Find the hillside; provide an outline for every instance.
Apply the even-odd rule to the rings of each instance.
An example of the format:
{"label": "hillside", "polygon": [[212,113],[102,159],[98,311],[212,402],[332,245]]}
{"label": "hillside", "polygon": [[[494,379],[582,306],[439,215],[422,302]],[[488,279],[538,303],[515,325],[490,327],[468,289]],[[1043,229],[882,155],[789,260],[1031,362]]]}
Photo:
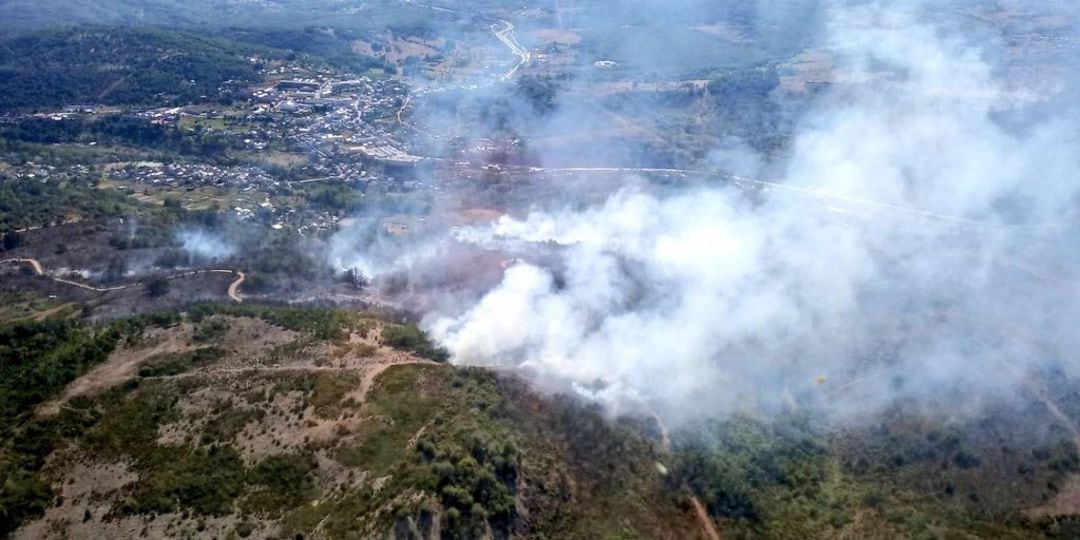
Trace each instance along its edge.
{"label": "hillside", "polygon": [[[609,424],[594,409],[538,396],[522,382],[480,370],[454,369],[387,345],[423,351],[422,341],[405,328],[368,317],[313,310],[249,310],[247,315],[215,315],[204,309],[196,317],[164,317],[96,330],[73,323],[25,323],[10,329],[8,354],[29,348],[37,352],[20,375],[71,381],[70,385],[35,385],[41,391],[6,405],[4,425],[19,426],[6,433],[1,462],[9,477],[0,496],[4,530],[23,524],[13,537],[215,537],[437,538],[516,537],[545,538],[650,537],[693,538],[702,534],[684,494],[669,487],[657,464],[663,458],[656,446],[628,425]],[[96,342],[92,359],[67,353]],[[99,351],[116,343],[105,359]]]}
{"label": "hillside", "polygon": [[652,419],[609,419],[599,409],[562,396],[544,396],[511,375],[441,365],[442,354],[414,327],[347,311],[198,305],[183,314],[167,313],[91,327],[70,319],[72,310],[58,311],[39,322],[14,322],[0,328],[0,436],[0,474],[0,533],[17,538],[88,537],[421,538],[708,538],[710,526],[733,538],[995,538],[1075,538],[1080,457],[1064,423],[1046,407],[1050,400],[1070,410],[1076,405],[1066,387],[1048,387],[1021,407],[991,408],[979,417],[953,418],[944,411],[892,411],[875,424],[829,427],[795,410],[770,419],[746,414],[677,429],[669,441]]}
{"label": "hillside", "polygon": [[312,25],[326,25],[354,29],[381,29],[389,26],[406,27],[415,25],[418,14],[432,17],[429,11],[406,2],[381,2],[375,5],[345,2],[327,2],[320,0],[195,0],[181,3],[170,0],[6,0],[0,3],[0,28],[12,32],[34,31],[58,25],[85,25],[160,26],[190,30],[210,30],[233,26],[269,28],[301,28]]}
{"label": "hillside", "polygon": [[91,27],[49,31],[0,41],[0,109],[20,107],[52,107],[75,103],[130,104],[179,104],[217,99],[228,95],[232,89],[258,80],[259,64],[249,59],[254,55],[266,56],[278,54],[269,49],[170,31],[151,29],[122,29]]}

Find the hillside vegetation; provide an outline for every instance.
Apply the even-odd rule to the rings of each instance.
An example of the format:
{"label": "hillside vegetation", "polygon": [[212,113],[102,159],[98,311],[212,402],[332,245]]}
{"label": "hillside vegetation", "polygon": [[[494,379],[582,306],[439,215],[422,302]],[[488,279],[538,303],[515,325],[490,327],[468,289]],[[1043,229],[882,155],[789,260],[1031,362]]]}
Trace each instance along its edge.
{"label": "hillside vegetation", "polygon": [[[442,365],[445,355],[417,327],[351,311],[200,304],[186,311],[93,326],[70,320],[12,323],[0,328],[0,411],[4,435],[0,451],[0,533],[34,539],[54,530],[73,537],[194,536],[277,538],[693,538],[707,535],[690,502],[693,494],[726,538],[960,538],[973,533],[983,538],[1074,538],[1077,530],[1075,499],[1080,491],[1080,456],[1064,425],[1038,399],[987,410],[982,416],[960,419],[932,409],[917,413],[895,409],[872,425],[824,426],[807,413],[789,412],[770,419],[744,414],[688,426],[674,433],[670,450],[653,419],[610,419],[600,409],[563,396],[545,397],[512,376]],[[1049,387],[1046,396],[1070,410],[1075,404],[1067,391]]]}
{"label": "hillside vegetation", "polygon": [[[276,29],[296,29],[314,25],[325,25],[360,30],[407,29],[427,22],[417,20],[418,15],[439,20],[439,15],[421,7],[403,2],[381,2],[370,5],[320,0],[291,0],[287,2],[240,0],[191,0],[181,3],[174,0],[12,0],[6,0],[0,4],[0,28],[10,32],[32,31],[59,25],[89,24],[102,25],[160,26],[181,29],[218,30],[226,27],[247,26]],[[457,2],[454,6],[467,9],[477,2]]]}
{"label": "hillside vegetation", "polygon": [[[702,533],[681,490],[672,488],[656,464],[665,458],[634,424],[611,423],[597,410],[566,400],[541,398],[520,381],[481,370],[457,369],[410,354],[431,352],[425,336],[414,329],[359,314],[315,309],[221,308],[205,305],[178,316],[124,323],[115,330],[89,328],[74,322],[13,325],[4,330],[12,355],[30,347],[39,352],[19,364],[7,359],[14,378],[38,377],[52,380],[27,398],[7,388],[7,441],[0,449],[7,479],[0,495],[1,532],[28,539],[59,529],[73,537],[194,536],[285,538],[320,536],[330,538],[508,538],[696,538]],[[90,378],[100,384],[91,392],[61,391],[66,384],[100,363]],[[100,385],[103,372],[117,374],[110,384]]]}
{"label": "hillside vegetation", "polygon": [[232,88],[258,80],[259,64],[248,59],[253,55],[277,54],[268,49],[166,30],[148,29],[118,29],[92,27],[54,30],[0,41],[0,108],[31,107],[52,107],[75,103],[129,104],[165,105],[205,101],[227,96]]}

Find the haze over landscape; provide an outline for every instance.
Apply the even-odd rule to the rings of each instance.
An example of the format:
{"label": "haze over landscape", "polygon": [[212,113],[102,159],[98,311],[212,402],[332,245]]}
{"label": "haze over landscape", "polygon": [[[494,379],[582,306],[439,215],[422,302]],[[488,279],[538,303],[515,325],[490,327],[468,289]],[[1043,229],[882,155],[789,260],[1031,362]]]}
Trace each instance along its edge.
{"label": "haze over landscape", "polygon": [[15,538],[1074,538],[1080,536],[1080,369],[1074,321],[1080,316],[1078,70],[1080,8],[1066,3],[791,0],[770,2],[548,0],[523,6],[494,0],[10,1],[0,3],[0,535]]}

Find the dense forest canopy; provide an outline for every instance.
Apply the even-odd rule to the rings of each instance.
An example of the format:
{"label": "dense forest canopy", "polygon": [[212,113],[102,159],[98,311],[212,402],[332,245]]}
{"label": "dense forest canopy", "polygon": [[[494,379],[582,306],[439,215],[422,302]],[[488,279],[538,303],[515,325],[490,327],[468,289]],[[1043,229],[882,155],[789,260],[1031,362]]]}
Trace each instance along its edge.
{"label": "dense forest canopy", "polygon": [[282,54],[267,49],[165,30],[137,29],[118,31],[106,28],[76,28],[51,31],[6,40],[0,43],[0,108],[31,107],[52,107],[76,103],[128,104],[182,104],[226,95],[228,88],[257,81],[260,66],[253,56]]}

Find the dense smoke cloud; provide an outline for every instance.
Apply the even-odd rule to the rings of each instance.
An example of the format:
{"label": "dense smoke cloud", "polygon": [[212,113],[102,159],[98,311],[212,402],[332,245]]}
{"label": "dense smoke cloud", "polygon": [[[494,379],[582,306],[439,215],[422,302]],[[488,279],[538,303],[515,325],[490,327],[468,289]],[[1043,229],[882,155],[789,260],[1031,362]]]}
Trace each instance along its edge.
{"label": "dense smoke cloud", "polygon": [[[1042,97],[1000,83],[987,50],[925,22],[915,11],[874,6],[832,8],[826,44],[837,66],[837,84],[802,122],[782,179],[770,184],[749,180],[673,194],[642,187],[624,190],[596,208],[538,209],[520,219],[505,217],[493,226],[460,230],[458,240],[490,248],[526,252],[530,245],[559,245],[559,262],[547,266],[520,262],[507,271],[501,284],[473,305],[428,316],[426,326],[462,364],[521,367],[544,379],[570,382],[582,393],[614,405],[644,400],[671,419],[751,407],[765,410],[805,403],[824,403],[841,412],[883,405],[896,398],[961,392],[970,397],[1007,395],[1024,369],[1078,350],[1068,323],[1078,313],[1072,276],[1078,163],[1075,128],[1061,121],[1041,121],[1011,130],[996,118],[1005,113],[1023,116],[1026,106]],[[722,158],[747,170],[766,160],[731,147]]]}
{"label": "dense smoke cloud", "polygon": [[[978,3],[889,5],[859,2],[755,4],[757,39],[768,39],[768,31],[804,19],[802,31],[830,61],[832,86],[790,121],[799,127],[782,156],[758,154],[748,142],[727,136],[699,168],[719,167],[744,177],[673,187],[628,175],[623,188],[599,204],[585,205],[575,189],[595,179],[565,184],[562,197],[547,197],[524,216],[507,216],[492,225],[464,227],[449,240],[432,231],[407,239],[386,237],[374,217],[342,231],[331,241],[331,261],[337,269],[356,267],[380,283],[390,278],[415,285],[424,297],[425,327],[450,350],[456,363],[520,369],[541,381],[606,403],[614,412],[644,404],[671,421],[748,409],[767,412],[795,406],[822,408],[837,417],[871,412],[901,399],[944,399],[978,408],[983,400],[1014,397],[1027,370],[1070,361],[1080,344],[1070,324],[1080,313],[1076,298],[1078,158],[1074,100],[1067,73],[1037,79],[1017,74],[1009,60],[1019,51],[985,22],[1010,11],[1007,5],[985,18]],[[473,102],[501,101],[514,120],[549,135],[606,119],[590,116],[588,105],[563,102],[546,118],[507,98],[504,88],[492,85],[473,92]],[[578,166],[626,153],[621,149],[603,150],[594,143],[537,156],[542,166]],[[466,276],[471,262],[494,252],[510,259],[502,276]],[[430,97],[425,124],[441,129],[454,123],[455,114]],[[1075,14],[1063,11],[1031,19],[1075,21]],[[568,83],[569,91],[588,92],[588,76]],[[706,23],[711,5],[700,4],[690,12]],[[603,13],[617,23],[622,11]],[[489,273],[486,260],[474,273]],[[643,64],[664,60],[638,57]]]}

